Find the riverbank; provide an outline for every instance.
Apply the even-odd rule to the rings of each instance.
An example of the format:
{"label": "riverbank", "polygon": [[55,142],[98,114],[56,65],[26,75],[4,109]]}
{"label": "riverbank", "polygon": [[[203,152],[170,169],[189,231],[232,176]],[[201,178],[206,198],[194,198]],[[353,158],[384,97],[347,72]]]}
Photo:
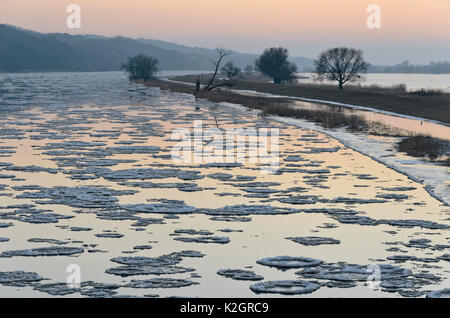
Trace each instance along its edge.
{"label": "riverbank", "polygon": [[[262,96],[243,94],[229,90],[219,89],[209,91],[200,90],[196,95],[197,98],[219,103],[225,103],[238,104],[250,108],[260,110],[262,116],[277,115],[310,120],[315,122],[326,128],[332,128],[345,127],[354,131],[364,131],[376,135],[402,136],[406,136],[407,132],[402,131],[395,129],[376,123],[370,123],[361,116],[336,111],[305,109],[297,107],[291,98]],[[145,85],[175,92],[193,94],[195,89],[188,83],[184,84],[179,82],[170,81],[158,79],[150,79]]]}
{"label": "riverbank", "polygon": [[[341,90],[334,86],[311,84],[289,84],[277,85],[269,82],[243,79],[244,80],[237,80],[233,88],[237,90],[247,90],[278,95],[311,99],[356,105],[360,105],[384,111],[438,121],[446,124],[450,124],[450,94],[436,90],[428,90],[408,92],[401,87],[387,88],[373,86],[369,87],[352,86],[348,86]],[[198,76],[189,75],[191,76],[180,76],[172,77],[171,80],[189,83],[194,83]],[[206,82],[208,77],[202,76],[202,82]]]}
{"label": "riverbank", "polygon": [[[325,128],[339,128],[343,127],[354,132],[363,132],[370,135],[396,137],[409,137],[402,140],[403,144],[407,141],[408,147],[402,147],[402,144],[396,145],[399,151],[404,152],[411,156],[430,159],[438,164],[449,165],[448,149],[450,148],[450,141],[428,137],[422,134],[409,131],[380,122],[367,120],[364,116],[341,111],[340,107],[325,109],[306,109],[300,107],[289,98],[275,97],[268,95],[248,94],[241,94],[235,90],[218,89],[211,91],[206,91],[202,90],[197,93],[196,97],[218,103],[222,102],[227,103],[238,104],[247,107],[260,110],[263,116],[277,116],[304,119],[314,122]],[[157,79],[151,79],[146,84],[147,86],[158,87],[163,90],[192,94],[195,92],[190,82],[185,84],[178,81],[172,81]],[[278,85],[278,87],[284,87],[284,85]],[[417,140],[421,140],[420,144]],[[425,144],[423,140],[427,141]],[[260,84],[255,82],[256,85]]]}
{"label": "riverbank", "polygon": [[[303,109],[295,109],[291,99],[283,98],[266,97],[251,95],[244,95],[228,90],[215,90],[209,92],[201,91],[197,94],[197,98],[211,101],[225,106],[232,105],[241,105],[245,107],[260,110],[260,114],[264,117],[295,126],[312,129],[326,134],[338,140],[346,146],[359,152],[424,185],[428,193],[445,204],[450,202],[450,189],[447,182],[449,161],[447,152],[434,157],[432,154],[439,150],[432,145],[439,145],[439,149],[443,149],[440,142],[446,143],[447,150],[450,142],[441,140],[437,143],[428,144],[425,148],[423,142],[416,142],[426,136],[415,135],[407,136],[408,132],[402,131],[381,124],[366,121],[360,116],[351,116],[334,111],[327,111],[315,110],[309,112]],[[147,82],[146,86],[157,87],[163,90],[191,94],[195,91],[191,85],[159,79],[152,79]],[[407,141],[408,147],[402,149],[401,143]],[[389,137],[380,140],[372,138],[376,136]],[[431,149],[431,153],[424,153],[423,148]],[[419,151],[422,155],[417,158]],[[408,156],[402,155],[404,151]]]}

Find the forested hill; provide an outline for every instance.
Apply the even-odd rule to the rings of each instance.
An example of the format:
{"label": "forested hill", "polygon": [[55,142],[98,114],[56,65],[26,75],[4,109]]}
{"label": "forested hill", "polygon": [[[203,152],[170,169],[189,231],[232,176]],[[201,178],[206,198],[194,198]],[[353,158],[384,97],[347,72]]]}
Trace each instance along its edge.
{"label": "forested hill", "polygon": [[[0,72],[52,71],[118,71],[122,62],[128,57],[143,53],[157,58],[160,62],[160,68],[164,70],[211,70],[210,58],[215,58],[215,50],[211,49],[195,48],[157,40],[137,39],[122,37],[108,37],[92,35],[73,35],[57,33],[45,34],[21,29],[13,26],[0,24]],[[244,54],[235,52],[227,59],[233,61],[242,68],[253,63],[257,56],[253,54]],[[300,69],[305,66],[312,66],[313,60],[306,58],[292,58],[297,64]]]}
{"label": "forested hill", "polygon": [[161,68],[167,70],[199,70],[206,68],[187,54],[183,54],[176,51],[165,49],[128,38],[120,37],[111,38],[62,34],[44,34],[28,31],[5,25],[0,25],[0,71],[6,72],[41,71],[110,71],[119,70],[122,62],[128,57],[141,53],[153,56],[159,60]]}

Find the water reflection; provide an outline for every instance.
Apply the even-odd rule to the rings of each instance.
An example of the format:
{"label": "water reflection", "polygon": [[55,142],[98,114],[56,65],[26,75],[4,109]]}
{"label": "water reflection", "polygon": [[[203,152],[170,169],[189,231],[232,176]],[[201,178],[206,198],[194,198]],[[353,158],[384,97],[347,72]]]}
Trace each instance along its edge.
{"label": "water reflection", "polygon": [[[299,280],[298,268],[282,270],[257,263],[262,258],[279,256],[308,257],[320,260],[327,266],[341,267],[343,263],[364,266],[375,263],[392,264],[413,272],[402,282],[406,287],[388,287],[372,291],[361,281],[351,288],[342,288],[325,278],[322,287],[307,296],[357,296],[400,296],[417,288],[422,295],[427,291],[445,288],[449,282],[449,263],[440,258],[448,245],[449,209],[430,196],[421,185],[369,158],[344,146],[327,135],[267,120],[250,111],[237,108],[219,107],[211,103],[195,100],[187,95],[169,93],[128,83],[125,79],[107,74],[85,74],[73,77],[47,74],[34,86],[32,82],[2,86],[17,94],[18,104],[30,106],[4,113],[0,120],[0,189],[0,223],[11,223],[11,227],[0,227],[0,236],[10,240],[0,243],[0,253],[22,250],[53,246],[46,239],[58,240],[59,246],[84,248],[84,252],[72,256],[0,257],[1,272],[22,270],[36,273],[50,280],[42,283],[65,283],[67,265],[78,264],[82,271],[82,282],[118,284],[108,295],[135,295],[226,297],[256,297],[249,287],[255,282],[230,279],[216,274],[219,269],[248,269],[264,277],[264,281],[281,280]],[[227,167],[210,167],[203,164],[174,164],[170,156],[172,131],[176,128],[193,128],[194,120],[202,120],[205,127],[233,128],[244,127],[280,128],[281,173],[273,175],[261,174],[258,164]],[[124,262],[135,256],[152,258],[152,262],[170,262],[163,267],[177,266],[178,273],[123,276],[107,273],[108,269],[131,271],[130,267],[118,268],[117,260]],[[0,296],[49,296],[49,289],[26,283],[21,287],[0,285]],[[177,288],[165,288],[161,285],[138,289],[131,281],[156,279],[179,279],[192,284]],[[194,234],[180,234],[178,230],[207,231],[218,237],[228,237],[229,243],[204,243],[175,238],[199,238]],[[286,238],[310,236],[330,237],[341,243],[328,245],[303,245]],[[414,239],[430,240],[426,248],[408,244]],[[389,259],[399,254],[414,257],[404,263]],[[84,290],[68,293],[68,297],[87,296]],[[201,252],[204,257],[186,257],[193,251]],[[23,89],[33,85],[32,93],[28,95]],[[395,285],[400,281],[385,280],[385,284]],[[14,99],[10,96],[5,105],[14,104]],[[124,236],[110,239],[111,233]],[[153,270],[163,270],[154,264]],[[200,111],[194,108],[200,103]]]}

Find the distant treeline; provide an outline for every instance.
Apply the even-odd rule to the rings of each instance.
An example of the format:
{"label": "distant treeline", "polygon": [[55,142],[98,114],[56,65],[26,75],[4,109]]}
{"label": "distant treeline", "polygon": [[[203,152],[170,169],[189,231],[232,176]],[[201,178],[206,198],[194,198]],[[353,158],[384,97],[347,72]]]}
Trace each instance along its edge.
{"label": "distant treeline", "polygon": [[[393,65],[386,66],[376,65],[369,65],[368,72],[371,73],[405,73],[428,74],[450,74],[450,62],[444,61],[432,62],[427,65],[418,65],[410,64],[407,60],[405,62]],[[312,73],[314,72],[314,68],[310,66],[306,66],[301,68],[301,72]]]}
{"label": "distant treeline", "polygon": [[415,65],[411,64],[407,61],[403,62],[404,63],[388,66],[381,66],[371,65],[368,71],[372,73],[407,73],[440,74],[450,74],[450,62],[443,61],[437,62],[432,62],[427,65]]}

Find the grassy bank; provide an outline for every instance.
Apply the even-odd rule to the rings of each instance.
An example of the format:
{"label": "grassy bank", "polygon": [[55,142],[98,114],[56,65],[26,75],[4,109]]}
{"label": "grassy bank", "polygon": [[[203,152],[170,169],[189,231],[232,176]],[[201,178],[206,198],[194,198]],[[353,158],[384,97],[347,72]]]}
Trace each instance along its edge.
{"label": "grassy bank", "polygon": [[[222,90],[204,91],[197,92],[197,97],[214,102],[225,102],[239,104],[251,108],[261,110],[263,116],[269,115],[273,115],[305,119],[315,122],[326,128],[331,128],[346,127],[351,130],[366,131],[370,129],[370,125],[362,116],[346,114],[342,112],[321,110],[301,109],[293,107],[292,100],[283,98],[272,98],[243,95],[226,90]],[[176,83],[169,82],[157,79],[152,79],[146,82],[146,86],[158,87],[164,90],[194,94],[194,89],[192,86]]]}
{"label": "grassy bank", "polygon": [[[201,90],[196,97],[214,102],[225,102],[243,105],[249,108],[261,110],[261,115],[273,115],[305,119],[315,122],[326,128],[332,128],[345,127],[350,130],[357,131],[363,131],[374,135],[405,136],[403,132],[397,129],[386,126],[380,123],[366,121],[362,116],[347,114],[342,112],[330,110],[318,110],[304,109],[293,107],[292,100],[284,98],[272,98],[242,95],[228,90],[221,90],[205,91]],[[450,158],[446,155],[446,151],[450,148],[449,142],[435,138],[420,135],[416,136],[410,136],[402,140],[398,145],[398,150],[414,157],[423,157],[431,159],[448,166],[450,165]],[[194,87],[188,84],[176,83],[166,81],[158,79],[151,79],[144,84],[151,87],[157,87],[161,89],[181,93],[194,94]]]}
{"label": "grassy bank", "polygon": [[[423,90],[412,92],[407,92],[404,87],[400,85],[392,88],[385,88],[377,86],[362,87],[360,86],[351,86],[344,87],[344,90],[340,90],[335,86],[311,84],[289,84],[279,85],[260,80],[253,78],[250,80],[244,79],[238,80],[233,88],[240,90],[252,90],[272,94],[324,100],[349,104],[371,107],[376,109],[435,120],[446,123],[450,123],[450,94],[434,90]],[[196,76],[179,76],[171,79],[185,82],[194,83],[197,78]],[[202,81],[207,82],[207,76],[202,76]]]}
{"label": "grassy bank", "polygon": [[427,136],[423,135],[418,135],[406,138],[399,142],[397,146],[399,151],[407,154],[414,157],[423,157],[428,158],[431,160],[440,162],[447,166],[450,166],[450,158],[447,154],[449,153],[450,149],[450,142]]}

